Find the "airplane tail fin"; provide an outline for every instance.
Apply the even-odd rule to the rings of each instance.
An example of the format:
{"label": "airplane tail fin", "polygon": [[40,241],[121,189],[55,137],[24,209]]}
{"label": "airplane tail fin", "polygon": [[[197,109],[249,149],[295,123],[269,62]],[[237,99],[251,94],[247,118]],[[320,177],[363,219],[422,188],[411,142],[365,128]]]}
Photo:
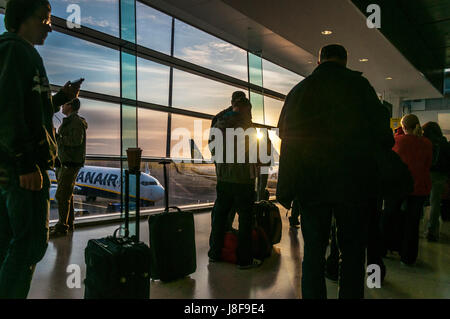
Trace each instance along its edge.
{"label": "airplane tail fin", "polygon": [[202,153],[197,146],[194,140],[192,139],[190,139],[190,145],[191,155],[191,159],[196,160],[204,160],[203,154]]}

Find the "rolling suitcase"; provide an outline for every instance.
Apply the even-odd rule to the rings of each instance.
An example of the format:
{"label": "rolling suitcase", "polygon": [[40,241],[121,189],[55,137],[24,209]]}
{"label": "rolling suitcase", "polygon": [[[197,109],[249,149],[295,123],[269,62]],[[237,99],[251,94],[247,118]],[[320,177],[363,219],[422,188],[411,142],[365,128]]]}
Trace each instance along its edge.
{"label": "rolling suitcase", "polygon": [[[85,299],[149,299],[150,291],[150,248],[144,243],[139,241],[139,208],[136,209],[136,236],[128,237],[129,213],[128,209],[129,195],[129,174],[127,170],[125,174],[126,179],[125,204],[126,202],[125,215],[125,237],[117,237],[117,233],[120,228],[115,231],[113,235],[105,238],[89,240],[85,252],[86,271],[85,288]],[[139,177],[136,177],[137,183],[139,183]],[[139,199],[135,203],[139,206]]]}
{"label": "rolling suitcase", "polygon": [[[177,207],[168,207],[168,193],[169,195],[166,165],[171,162],[165,161],[159,164],[163,164],[165,185],[165,211],[159,214],[151,215],[148,220],[149,228],[151,259],[151,277],[153,280],[170,281],[182,278],[196,271],[196,253],[194,220],[192,212],[183,212]],[[175,209],[175,212],[170,212],[170,209]]]}

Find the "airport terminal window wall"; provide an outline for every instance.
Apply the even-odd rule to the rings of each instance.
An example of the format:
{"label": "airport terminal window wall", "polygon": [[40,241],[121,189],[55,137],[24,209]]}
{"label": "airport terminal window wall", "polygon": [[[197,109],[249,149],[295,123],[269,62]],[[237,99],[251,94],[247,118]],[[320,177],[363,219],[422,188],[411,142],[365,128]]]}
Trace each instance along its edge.
{"label": "airport terminal window wall", "polygon": [[[50,33],[44,46],[37,47],[44,61],[50,82],[56,89],[68,81],[82,77],[86,79],[82,86],[80,115],[88,121],[87,151],[88,157],[83,175],[79,175],[75,192],[77,215],[81,218],[120,212],[121,192],[121,170],[124,166],[123,157],[126,147],[136,145],[143,149],[142,172],[157,179],[145,181],[146,186],[156,186],[159,191],[163,182],[162,167],[158,162],[161,158],[186,159],[201,159],[205,163],[172,163],[169,168],[170,203],[176,205],[195,205],[212,203],[215,198],[215,166],[207,162],[211,157],[207,144],[209,128],[212,116],[230,105],[231,92],[244,89],[249,95],[254,107],[254,121],[267,126],[276,126],[285,95],[303,77],[266,60],[258,53],[253,54],[147,5],[145,1],[123,0],[108,0],[78,1],[50,0],[53,15],[65,20],[53,19],[54,32]],[[74,11],[67,10],[70,4],[79,5],[81,17],[81,28],[69,29],[65,21]],[[147,192],[144,210],[151,210],[163,206],[162,192]],[[192,140],[180,144],[175,133],[181,129],[190,133]],[[268,184],[271,192],[275,192],[277,169]],[[54,116],[54,125],[58,128],[64,118],[60,112]],[[57,210],[53,202],[51,219],[57,218]],[[0,31],[5,32],[2,13],[0,20]],[[279,151],[279,139],[272,134],[272,138]],[[195,128],[200,126],[203,134],[195,134]],[[107,172],[101,168],[115,169]],[[175,150],[174,145],[184,146]],[[98,185],[87,185],[96,181]]]}

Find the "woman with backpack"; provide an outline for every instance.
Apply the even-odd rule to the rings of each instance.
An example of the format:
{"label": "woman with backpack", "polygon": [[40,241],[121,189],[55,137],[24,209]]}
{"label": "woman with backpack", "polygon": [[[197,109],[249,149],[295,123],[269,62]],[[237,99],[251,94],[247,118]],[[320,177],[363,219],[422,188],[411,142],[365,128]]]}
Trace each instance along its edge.
{"label": "woman with backpack", "polygon": [[435,242],[439,240],[439,227],[440,225],[439,218],[441,214],[441,200],[450,171],[450,146],[443,134],[439,125],[435,122],[427,122],[423,127],[423,135],[429,139],[432,143],[433,151],[431,173],[431,177],[432,187],[430,197],[430,207],[431,205],[430,218],[427,227],[427,237],[428,241]]}

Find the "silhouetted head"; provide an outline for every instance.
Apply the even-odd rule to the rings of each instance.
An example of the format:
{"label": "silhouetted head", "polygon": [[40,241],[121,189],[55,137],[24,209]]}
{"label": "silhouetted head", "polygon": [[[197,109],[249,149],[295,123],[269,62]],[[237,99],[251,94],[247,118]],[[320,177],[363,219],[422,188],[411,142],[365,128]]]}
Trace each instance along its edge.
{"label": "silhouetted head", "polygon": [[80,100],[77,98],[76,98],[71,101],[63,105],[62,109],[62,113],[67,116],[74,112],[78,112],[80,108]]}
{"label": "silhouetted head", "polygon": [[318,64],[322,64],[322,63],[331,61],[334,62],[338,63],[344,66],[346,66],[347,62],[347,53],[346,49],[342,46],[337,44],[333,44],[322,47],[319,53],[319,59]]}
{"label": "silhouetted head", "polygon": [[16,33],[33,45],[43,45],[48,33],[52,31],[51,26],[51,7],[48,0],[8,0],[6,7],[5,16],[4,20],[6,29],[10,32]]}
{"label": "silhouetted head", "polygon": [[440,138],[443,137],[443,134],[441,129],[438,123],[434,122],[427,122],[427,123],[423,125],[423,135],[428,138],[432,139],[436,138]]}
{"label": "silhouetted head", "polygon": [[232,107],[237,101],[244,99],[246,99],[246,96],[244,92],[242,91],[234,91],[232,95],[231,103]]}
{"label": "silhouetted head", "polygon": [[251,120],[252,117],[251,112],[252,106],[250,102],[247,98],[241,98],[234,103],[233,107],[233,111],[236,112],[240,113],[243,117],[248,118]]}

